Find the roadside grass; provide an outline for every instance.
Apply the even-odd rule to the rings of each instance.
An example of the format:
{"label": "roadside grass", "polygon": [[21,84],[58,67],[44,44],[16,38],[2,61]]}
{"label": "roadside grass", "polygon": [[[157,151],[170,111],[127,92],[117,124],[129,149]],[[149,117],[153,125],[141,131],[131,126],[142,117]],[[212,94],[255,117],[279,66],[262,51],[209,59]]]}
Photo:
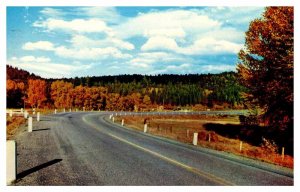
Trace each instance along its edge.
{"label": "roadside grass", "polygon": [[[172,139],[182,142],[191,144],[193,139],[193,134],[197,132],[198,134],[198,145],[204,147],[235,154],[263,161],[290,168],[294,167],[294,161],[293,157],[289,155],[285,155],[283,159],[281,155],[262,145],[261,144],[261,140],[262,136],[259,128],[255,127],[245,128],[240,125],[238,116],[226,116],[192,115],[183,115],[177,116],[167,115],[159,116],[119,116],[115,117],[115,122],[120,123],[124,118],[125,126],[142,131],[144,128],[144,122],[147,122],[148,126],[148,133],[155,135]],[[240,152],[240,143],[242,141],[242,149]]]}
{"label": "roadside grass", "polygon": [[24,124],[25,124],[26,120],[23,116],[15,116],[11,117],[7,116],[6,119],[6,139],[10,139],[16,132],[19,127]]}

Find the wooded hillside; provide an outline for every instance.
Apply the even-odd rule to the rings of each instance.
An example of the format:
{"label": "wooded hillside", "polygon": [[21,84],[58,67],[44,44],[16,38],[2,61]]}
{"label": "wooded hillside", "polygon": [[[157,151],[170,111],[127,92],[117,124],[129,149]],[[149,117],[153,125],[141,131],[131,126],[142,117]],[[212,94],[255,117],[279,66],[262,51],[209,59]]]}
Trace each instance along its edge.
{"label": "wooded hillside", "polygon": [[127,75],[71,78],[57,79],[43,79],[26,71],[7,66],[7,107],[23,107],[25,99],[25,107],[45,107],[68,108],[85,108],[89,110],[123,110],[136,111],[164,109],[173,110],[184,108],[199,110],[204,110],[207,108],[215,108],[219,109],[232,108],[242,108],[242,103],[241,93],[246,89],[239,84],[236,77],[236,73],[232,72],[227,72],[219,74],[199,74],[177,75],[170,74],[150,76],[146,75]]}

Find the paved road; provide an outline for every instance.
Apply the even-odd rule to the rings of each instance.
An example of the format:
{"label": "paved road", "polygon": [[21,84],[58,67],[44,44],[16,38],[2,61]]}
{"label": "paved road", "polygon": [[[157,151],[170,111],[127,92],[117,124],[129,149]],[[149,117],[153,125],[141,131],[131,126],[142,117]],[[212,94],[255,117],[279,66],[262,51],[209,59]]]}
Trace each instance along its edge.
{"label": "paved road", "polygon": [[27,133],[25,126],[16,137],[18,156],[18,179],[15,185],[132,185],[209,185],[293,185],[293,173],[289,170],[252,161],[245,161],[240,158],[218,152],[217,153],[197,147],[154,137],[144,133],[123,128],[121,126],[110,123],[108,119],[108,113],[95,112],[91,113],[62,113],[55,115],[42,117],[40,122],[34,122],[33,133]]}

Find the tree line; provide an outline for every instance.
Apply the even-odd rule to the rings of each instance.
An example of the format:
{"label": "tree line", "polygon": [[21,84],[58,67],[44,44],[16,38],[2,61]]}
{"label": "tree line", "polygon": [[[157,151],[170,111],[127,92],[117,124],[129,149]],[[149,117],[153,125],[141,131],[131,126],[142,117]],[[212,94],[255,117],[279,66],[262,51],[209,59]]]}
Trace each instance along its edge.
{"label": "tree line", "polygon": [[169,75],[159,75],[155,76],[137,75],[124,75],[112,76],[53,79],[44,79],[29,73],[24,76],[16,75],[20,72],[24,74],[24,70],[20,70],[7,65],[7,99],[7,107],[28,107],[39,108],[43,107],[54,108],[84,108],[90,110],[125,110],[130,111],[153,110],[160,108],[172,110],[184,107],[200,106],[202,110],[207,107],[212,108],[216,105],[230,108],[241,107],[243,100],[240,93],[245,91],[245,88],[238,83],[237,78],[237,74],[233,72],[227,72],[219,74],[213,74]]}

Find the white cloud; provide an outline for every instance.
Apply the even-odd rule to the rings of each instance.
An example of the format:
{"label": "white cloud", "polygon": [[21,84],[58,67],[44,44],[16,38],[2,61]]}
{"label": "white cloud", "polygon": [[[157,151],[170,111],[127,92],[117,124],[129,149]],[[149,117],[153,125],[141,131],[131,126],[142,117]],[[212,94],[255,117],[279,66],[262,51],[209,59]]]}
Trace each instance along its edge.
{"label": "white cloud", "polygon": [[200,66],[201,73],[202,72],[206,72],[204,73],[212,72],[217,73],[227,71],[234,71],[236,70],[236,66],[232,65],[220,64],[212,64],[210,65],[204,65]]}
{"label": "white cloud", "polygon": [[172,62],[183,62],[188,60],[190,60],[179,56],[175,54],[163,52],[144,52],[138,54],[133,58],[127,62],[125,63],[128,64],[130,66],[142,67],[147,68],[155,66],[164,65],[165,63]]}
{"label": "white cloud", "polygon": [[144,36],[147,37],[160,36],[171,37],[175,38],[176,37],[182,38],[185,37],[186,33],[185,32],[182,28],[173,28],[175,29],[169,28],[171,29],[149,29],[144,31]]}
{"label": "white cloud", "polygon": [[173,73],[181,74],[192,73],[194,72],[193,67],[194,66],[188,63],[184,63],[180,65],[169,65],[165,67],[162,69],[157,70],[152,72],[152,74],[156,74]]}
{"label": "white cloud", "polygon": [[42,57],[25,56],[20,58],[15,57],[7,61],[7,63],[15,67],[21,68],[24,69],[41,76],[45,78],[58,78],[70,76],[74,73],[77,72],[81,72],[81,71],[90,69],[91,65],[71,65],[59,63],[57,63],[49,62],[52,60]]}
{"label": "white cloud", "polygon": [[22,49],[27,50],[44,50],[49,51],[54,50],[54,46],[53,43],[52,43],[48,41],[38,41],[36,42],[29,42],[25,43],[22,47]]}
{"label": "white cloud", "polygon": [[148,68],[149,66],[150,65],[146,63],[142,63],[138,62],[139,63],[131,63],[130,66],[135,67]]}
{"label": "white cloud", "polygon": [[60,18],[66,15],[64,12],[59,9],[53,8],[49,8],[47,7],[43,9],[39,12],[43,15],[48,18],[50,17],[53,18]]}
{"label": "white cloud", "polygon": [[197,40],[194,44],[189,47],[184,48],[180,48],[180,50],[179,52],[189,55],[202,55],[209,54],[207,55],[216,54],[221,54],[228,53],[237,54],[239,51],[243,46],[242,44],[239,44],[224,40],[217,40],[213,38],[203,38],[198,40]]}
{"label": "white cloud", "polygon": [[165,34],[162,36],[177,37],[182,38],[187,35],[196,34],[220,26],[219,22],[210,18],[205,15],[202,15],[193,11],[185,10],[167,10],[169,11],[152,12],[138,15],[138,16],[127,21],[115,27],[115,30],[120,37],[127,38],[140,35],[150,37],[148,36],[155,35],[153,36]]}
{"label": "white cloud", "polygon": [[133,57],[131,55],[122,53],[122,52],[114,47],[96,48],[67,48],[63,46],[62,46],[55,48],[55,54],[61,57],[68,58],[84,60],[91,60],[106,59],[107,57],[111,57],[121,59],[125,59]]}
{"label": "white cloud", "polygon": [[80,33],[104,33],[108,34],[112,33],[112,31],[106,24],[103,20],[99,19],[74,19],[70,21],[68,21],[61,19],[53,19],[51,18],[44,21],[38,21],[33,24],[34,27],[40,27],[45,28],[50,31],[55,31],[60,30],[73,33],[73,32]]}
{"label": "white cloud", "polygon": [[78,35],[73,35],[70,41],[73,47],[81,48],[86,47],[90,47],[88,48],[95,47],[101,47],[103,48],[113,46],[120,49],[131,50],[135,49],[134,45],[128,42],[112,37],[108,37],[100,40],[96,39],[92,39],[86,36],[76,34]]}
{"label": "white cloud", "polygon": [[115,23],[120,22],[122,16],[119,14],[115,7],[79,7],[74,10],[79,16],[80,16],[84,15],[88,17],[95,18],[99,18],[106,22]]}
{"label": "white cloud", "polygon": [[239,44],[224,40],[218,40],[209,37],[196,40],[192,45],[184,47],[179,47],[177,43],[174,39],[165,37],[151,37],[141,48],[141,50],[145,51],[149,51],[166,50],[171,51],[182,54],[189,55],[202,55],[209,54],[207,55],[216,54],[233,53],[235,54],[239,52],[239,50],[244,46],[241,44]]}
{"label": "white cloud", "polygon": [[156,37],[152,37],[148,39],[148,40],[141,48],[142,51],[160,50],[171,50],[176,51],[178,50],[178,46],[175,40],[171,38],[167,37],[163,37],[157,36]]}
{"label": "white cloud", "polygon": [[[42,63],[46,63],[51,61],[51,59],[46,57],[41,57],[27,56],[23,56],[25,57],[21,57],[20,60],[22,62],[33,62]],[[15,57],[13,58],[11,59],[13,60],[17,60],[17,58]]]}

